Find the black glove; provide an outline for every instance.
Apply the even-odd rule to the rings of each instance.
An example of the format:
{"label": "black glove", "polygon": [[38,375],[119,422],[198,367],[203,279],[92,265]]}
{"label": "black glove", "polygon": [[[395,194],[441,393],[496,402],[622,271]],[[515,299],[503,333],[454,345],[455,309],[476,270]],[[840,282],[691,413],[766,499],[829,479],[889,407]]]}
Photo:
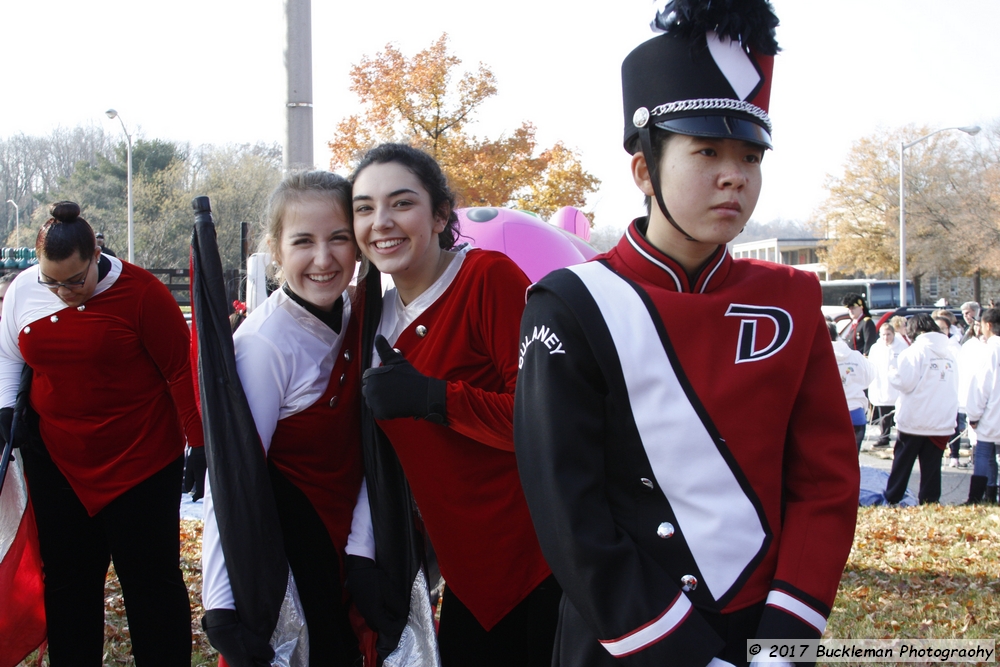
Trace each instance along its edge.
{"label": "black glove", "polygon": [[[0,448],[3,448],[10,441],[12,436],[11,431],[14,411],[14,407],[5,407],[0,409],[0,439],[3,439],[0,443]],[[16,447],[18,443],[14,442],[14,447]]]}
{"label": "black glove", "polygon": [[418,371],[398,352],[391,348],[384,336],[378,335],[375,341],[375,347],[383,363],[381,367],[367,369],[363,375],[362,392],[376,419],[384,420],[405,417],[422,418],[437,424],[446,424],[446,413],[445,409],[447,385],[446,381],[426,376]]}
{"label": "black glove", "polygon": [[346,563],[347,571],[346,586],[351,594],[353,602],[370,628],[378,633],[376,648],[382,660],[396,648],[407,621],[409,600],[393,593],[391,583],[384,571],[377,567],[373,559],[347,554]]}
{"label": "black glove", "polygon": [[202,618],[202,626],[211,644],[224,658],[231,667],[270,667],[274,652],[267,640],[255,636],[240,624],[236,611],[229,609],[212,609],[206,611]]}

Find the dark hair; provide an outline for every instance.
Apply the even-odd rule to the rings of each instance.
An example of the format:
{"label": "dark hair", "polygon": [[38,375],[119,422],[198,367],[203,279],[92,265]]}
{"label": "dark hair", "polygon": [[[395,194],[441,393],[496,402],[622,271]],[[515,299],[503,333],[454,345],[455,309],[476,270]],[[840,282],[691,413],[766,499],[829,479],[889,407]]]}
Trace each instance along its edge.
{"label": "dark hair", "polygon": [[827,320],[827,324],[830,336],[833,341],[837,340],[839,337],[836,324],[834,322]]}
{"label": "dark hair", "polygon": [[352,185],[363,170],[373,164],[398,163],[405,167],[418,178],[431,199],[431,208],[433,213],[446,219],[446,226],[439,236],[439,246],[443,249],[451,249],[455,245],[458,235],[456,228],[458,220],[455,210],[456,206],[456,197],[449,187],[445,174],[435,159],[426,153],[405,144],[384,143],[368,151],[348,179]]}
{"label": "dark hair", "polygon": [[981,312],[980,319],[980,323],[988,323],[991,325],[991,329],[994,335],[1000,335],[1000,309],[994,308],[987,308]]}
{"label": "dark hair", "polygon": [[940,333],[940,329],[934,319],[928,313],[918,313],[907,319],[907,335],[911,340],[915,340],[919,335],[926,333]]}
{"label": "dark hair", "polygon": [[96,240],[94,232],[89,223],[80,216],[81,210],[79,205],[70,201],[60,201],[51,205],[49,211],[51,216],[43,225],[36,236],[36,255],[54,261],[61,261],[70,257],[73,253],[77,253],[82,260],[92,256],[96,248]]}
{"label": "dark hair", "polygon": [[860,294],[852,292],[844,295],[842,302],[842,306],[849,307],[859,305],[862,307],[865,316],[869,316],[868,307],[865,298]]}

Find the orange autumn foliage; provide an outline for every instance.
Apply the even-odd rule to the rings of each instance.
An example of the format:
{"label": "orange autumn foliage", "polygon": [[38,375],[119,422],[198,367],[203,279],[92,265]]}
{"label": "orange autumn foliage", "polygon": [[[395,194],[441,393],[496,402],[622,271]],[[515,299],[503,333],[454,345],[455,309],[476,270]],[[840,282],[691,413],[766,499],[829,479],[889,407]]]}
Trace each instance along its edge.
{"label": "orange autumn foliage", "polygon": [[445,33],[428,48],[407,59],[392,43],[373,57],[365,57],[351,69],[351,88],[364,107],[364,113],[341,120],[329,144],[332,154],[330,169],[352,168],[369,148],[387,141],[408,143],[427,152],[441,163],[462,206],[516,206],[547,217],[563,206],[584,207],[587,194],[597,191],[600,181],[584,169],[576,152],[561,143],[539,151],[535,137],[535,126],[528,121],[496,139],[478,138],[466,130],[478,108],[497,93],[495,77],[487,66],[481,63],[476,70],[457,74],[462,60],[448,52],[448,39]]}

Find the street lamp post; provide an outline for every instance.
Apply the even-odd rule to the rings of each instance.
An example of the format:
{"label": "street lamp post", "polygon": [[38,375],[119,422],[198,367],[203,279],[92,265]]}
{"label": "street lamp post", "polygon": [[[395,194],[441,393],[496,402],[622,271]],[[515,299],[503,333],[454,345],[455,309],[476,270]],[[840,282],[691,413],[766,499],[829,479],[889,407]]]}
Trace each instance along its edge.
{"label": "street lamp post", "polygon": [[930,133],[911,142],[901,142],[899,152],[899,164],[900,230],[899,234],[900,248],[900,306],[904,308],[907,304],[906,273],[907,271],[906,250],[905,200],[904,151],[909,148],[939,133],[952,130],[959,130],[970,135],[976,134],[982,129],[978,126],[965,126],[943,128]]}
{"label": "street lamp post", "polygon": [[106,115],[111,119],[117,118],[121,124],[127,140],[127,189],[128,211],[127,225],[128,233],[128,259],[129,263],[134,263],[133,214],[132,162],[132,137],[128,132],[123,120],[115,109],[110,109],[106,111]]}
{"label": "street lamp post", "polygon": [[19,208],[17,204],[12,200],[8,198],[7,202],[15,207],[16,219],[16,225],[15,246],[20,248],[19,239]]}

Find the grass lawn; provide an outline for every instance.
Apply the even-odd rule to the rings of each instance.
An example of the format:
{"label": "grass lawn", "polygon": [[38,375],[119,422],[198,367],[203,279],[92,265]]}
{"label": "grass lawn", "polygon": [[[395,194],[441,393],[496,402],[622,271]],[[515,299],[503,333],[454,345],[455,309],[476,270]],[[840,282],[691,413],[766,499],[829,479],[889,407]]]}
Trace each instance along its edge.
{"label": "grass lawn", "polygon": [[996,507],[925,506],[912,508],[860,508],[854,544],[825,636],[839,638],[915,638],[927,639],[1000,637],[1000,611],[997,606],[1000,589],[1000,510]]}
{"label": "grass lawn", "polygon": [[[1000,591],[1000,511],[998,507],[927,506],[912,508],[859,508],[856,536],[825,636],[836,638],[1000,638],[1000,611],[997,604]],[[182,542],[182,565],[192,604],[193,662],[195,666],[215,664],[217,659],[200,628],[200,521],[183,521],[181,526]],[[106,642],[105,665],[133,665],[128,649],[128,630],[120,590],[113,572],[109,575],[106,593]],[[39,665],[34,655],[21,665]],[[43,657],[40,666],[49,662]]]}

